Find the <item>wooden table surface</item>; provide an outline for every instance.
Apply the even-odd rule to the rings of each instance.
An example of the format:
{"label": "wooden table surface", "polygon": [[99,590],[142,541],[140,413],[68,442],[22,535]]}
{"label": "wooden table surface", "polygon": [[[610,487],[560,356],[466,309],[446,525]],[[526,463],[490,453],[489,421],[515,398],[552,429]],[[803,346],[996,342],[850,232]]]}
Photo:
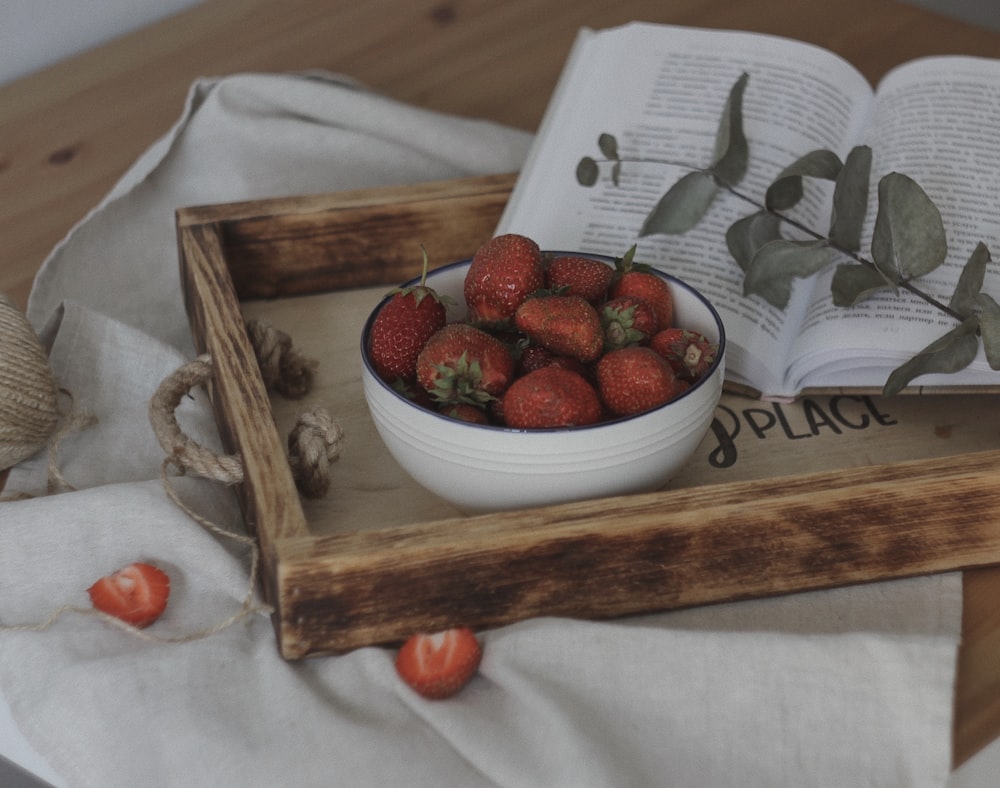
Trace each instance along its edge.
{"label": "wooden table surface", "polygon": [[[0,88],[0,290],[24,307],[35,272],[54,245],[94,206],[141,153],[176,121],[193,79],[247,71],[277,72],[321,68],[351,75],[379,92],[434,110],[489,119],[532,131],[537,127],[577,30],[584,26],[603,28],[635,20],[768,32],[814,43],[841,54],[874,82],[892,66],[922,55],[956,53],[1000,57],[1000,35],[890,0],[840,0],[831,4],[806,0],[570,0],[298,0],[208,0],[203,4],[145,29]],[[1000,568],[966,573],[962,647],[959,655],[954,741],[956,766],[1000,734]]]}

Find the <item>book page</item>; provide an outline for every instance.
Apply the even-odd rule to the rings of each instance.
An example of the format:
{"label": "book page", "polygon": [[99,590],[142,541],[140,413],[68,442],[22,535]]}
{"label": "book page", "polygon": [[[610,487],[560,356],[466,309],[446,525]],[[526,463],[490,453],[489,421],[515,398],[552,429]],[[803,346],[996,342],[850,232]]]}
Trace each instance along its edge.
{"label": "book page", "polygon": [[[732,222],[756,209],[730,194],[721,194],[700,226],[683,235],[638,237],[644,219],[662,195],[688,169],[659,163],[667,160],[704,168],[712,162],[716,131],[731,88],[744,71],[750,75],[744,98],[744,125],[751,149],[751,169],[739,189],[761,201],[767,186],[784,167],[811,150],[828,147],[845,157],[870,113],[871,88],[858,71],[836,55],[806,44],[765,35],[638,24],[596,32],[581,32],[533,147],[497,231],[527,234],[547,249],[580,250],[618,257],[638,241],[638,259],[669,271],[702,291],[722,314],[728,337],[727,378],[762,389],[771,389],[783,379],[784,352],[794,339],[808,296],[808,282],[797,283],[795,300],[784,313],[742,293],[742,272],[725,247],[725,231]],[[604,131],[617,137],[621,158],[650,160],[623,164],[620,183],[615,186],[606,172],[593,188],[582,187],[575,179],[576,164],[584,154],[600,158],[596,140]],[[827,195],[816,189],[797,208],[797,218],[826,230],[830,221]]]}
{"label": "book page", "polygon": [[[894,170],[915,179],[941,211],[948,240],[948,259],[943,266],[920,280],[921,289],[947,304],[962,268],[980,240],[996,255],[1000,247],[1000,61],[960,56],[921,59],[891,71],[879,86],[867,141],[873,146],[872,201],[862,253],[870,259],[870,239],[875,217],[877,180]],[[793,354],[799,360],[791,366],[788,387],[883,384],[891,370],[955,326],[956,321],[912,296],[886,294],[844,310],[832,305],[829,290],[830,274],[823,277]],[[981,353],[966,374],[922,376],[913,383],[928,386],[996,383],[1000,378],[989,367]],[[1000,275],[995,264],[989,268],[983,290],[1000,299]]]}

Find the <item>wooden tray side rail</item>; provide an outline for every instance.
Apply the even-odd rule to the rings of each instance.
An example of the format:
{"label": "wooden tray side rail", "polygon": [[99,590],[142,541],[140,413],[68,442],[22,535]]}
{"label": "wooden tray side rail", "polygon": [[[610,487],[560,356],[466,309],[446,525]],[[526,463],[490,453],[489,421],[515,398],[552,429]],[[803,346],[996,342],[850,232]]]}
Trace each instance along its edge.
{"label": "wooden tray side rail", "polygon": [[969,455],[961,460],[933,460],[671,491],[317,538],[285,552],[287,582],[297,590],[292,613],[334,651],[400,640],[415,630],[444,628],[461,622],[484,629],[531,617],[553,615],[593,619],[606,618],[972,568],[997,563],[1000,555],[1000,451]]}
{"label": "wooden tray side rail", "polygon": [[[448,251],[446,260],[467,256],[489,235],[498,215],[497,190],[505,194],[508,183],[470,179],[454,184],[432,184],[373,192],[181,210],[177,218],[181,267],[191,324],[199,351],[210,353],[215,363],[211,396],[227,450],[242,456],[247,471],[240,491],[248,523],[255,529],[264,555],[265,591],[274,606],[280,653],[290,659],[397,642],[415,631],[464,624],[487,628],[541,615],[605,618],[999,564],[1000,560],[1000,451],[745,482],[734,482],[483,516],[415,523],[377,530],[310,535],[243,323],[238,297],[258,292],[255,280],[281,291],[287,269],[303,270],[312,287],[354,287],[358,281],[356,247],[344,246],[317,256],[315,239],[349,236],[365,200],[384,198],[386,204],[368,204],[374,215],[386,215],[402,200],[419,228],[436,228],[427,243]],[[400,229],[367,238],[365,284],[398,282],[419,269],[420,261],[409,253],[414,234]],[[450,194],[472,206],[474,233],[449,221],[457,207]]]}
{"label": "wooden tray side rail", "polygon": [[484,240],[490,237],[509,196],[516,175],[504,174],[374,190],[346,191],[338,194],[190,208],[179,211],[179,225],[193,227],[211,222],[218,226],[230,276],[240,300],[282,297],[383,284],[396,284],[420,273],[422,261],[421,243],[427,248],[430,269],[471,255]]}
{"label": "wooden tray side rail", "polygon": [[[282,595],[276,585],[281,563],[279,540],[291,538],[308,538],[309,531],[282,443],[273,422],[268,394],[261,377],[256,357],[240,316],[238,300],[226,267],[218,224],[179,225],[178,239],[182,284],[196,349],[211,358],[213,373],[210,389],[210,398],[225,450],[241,458],[245,480],[238,487],[240,506],[248,529],[256,538],[261,554],[261,571],[268,603],[278,606]],[[278,610],[275,622],[280,642],[282,616]]]}

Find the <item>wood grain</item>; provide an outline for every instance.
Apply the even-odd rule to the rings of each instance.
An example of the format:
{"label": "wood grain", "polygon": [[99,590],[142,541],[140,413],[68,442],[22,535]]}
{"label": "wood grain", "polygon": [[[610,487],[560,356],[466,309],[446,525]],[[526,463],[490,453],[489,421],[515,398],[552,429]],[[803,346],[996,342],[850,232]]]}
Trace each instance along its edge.
{"label": "wood grain", "polygon": [[1000,481],[1000,451],[969,455],[959,460],[933,460],[790,477],[763,482],[735,483],[588,502],[298,541],[293,549],[281,552],[285,568],[279,592],[288,598],[302,655],[401,640],[414,631],[434,631],[461,623],[488,628],[539,615],[604,618],[775,595],[996,564],[1000,559],[1000,497],[993,492]]}
{"label": "wood grain", "polygon": [[922,55],[955,52],[993,57],[1000,49],[1000,35],[889,0],[846,0],[826,4],[802,0],[747,0],[731,2],[629,0],[610,4],[600,0],[520,0],[516,3],[497,3],[492,0],[324,0],[207,0],[185,12],[0,88],[0,269],[0,289],[24,306],[32,278],[48,252],[106,193],[137,157],[170,127],[181,113],[189,86],[200,77],[248,71],[278,72],[320,69],[347,74],[385,95],[434,110],[485,119],[528,130],[536,129],[579,27],[607,27],[635,20],[769,32],[819,44],[847,58],[873,82],[897,63]]}
{"label": "wood grain", "polygon": [[492,234],[516,176],[507,174],[450,180],[374,190],[347,191],[329,195],[189,208],[177,212],[178,227],[194,226],[207,221],[216,221],[232,281],[240,299],[268,298],[400,282],[419,274],[422,265],[421,240],[425,238],[432,269],[466,256]]}
{"label": "wood grain", "polygon": [[[435,240],[467,257],[487,235],[470,239],[456,222],[435,222],[429,215],[455,216],[455,205],[440,194],[452,189],[478,207],[483,193],[509,188],[509,178],[481,178],[350,195],[342,201],[331,195],[273,202],[260,201],[177,212],[184,288],[197,345],[217,358],[213,400],[228,448],[242,456],[249,472],[241,490],[245,510],[260,539],[280,650],[289,660],[397,641],[414,631],[439,629],[459,623],[488,628],[539,615],[603,618],[1000,564],[1000,451],[744,482],[734,482],[645,495],[370,530],[311,536],[286,468],[276,468],[283,454],[259,372],[248,345],[230,269],[250,281],[279,282],[274,273],[314,262],[317,238],[329,238],[354,222],[361,204],[374,220],[391,213],[397,233],[364,232],[382,242],[373,257],[395,260],[414,235],[406,224],[437,226]],[[342,287],[354,286],[357,261],[351,243],[331,246],[309,281]],[[365,280],[397,276],[396,268],[375,266]],[[240,227],[236,244],[225,244],[226,224]]]}

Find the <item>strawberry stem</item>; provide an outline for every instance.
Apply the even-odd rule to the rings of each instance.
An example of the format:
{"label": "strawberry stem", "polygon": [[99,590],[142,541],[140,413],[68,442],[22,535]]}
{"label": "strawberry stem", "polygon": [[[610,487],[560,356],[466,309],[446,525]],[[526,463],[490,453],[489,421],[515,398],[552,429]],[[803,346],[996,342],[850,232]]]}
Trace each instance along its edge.
{"label": "strawberry stem", "polygon": [[428,273],[429,259],[427,251],[423,243],[421,243],[420,246],[423,257],[422,272],[420,282],[420,286],[425,286]]}

